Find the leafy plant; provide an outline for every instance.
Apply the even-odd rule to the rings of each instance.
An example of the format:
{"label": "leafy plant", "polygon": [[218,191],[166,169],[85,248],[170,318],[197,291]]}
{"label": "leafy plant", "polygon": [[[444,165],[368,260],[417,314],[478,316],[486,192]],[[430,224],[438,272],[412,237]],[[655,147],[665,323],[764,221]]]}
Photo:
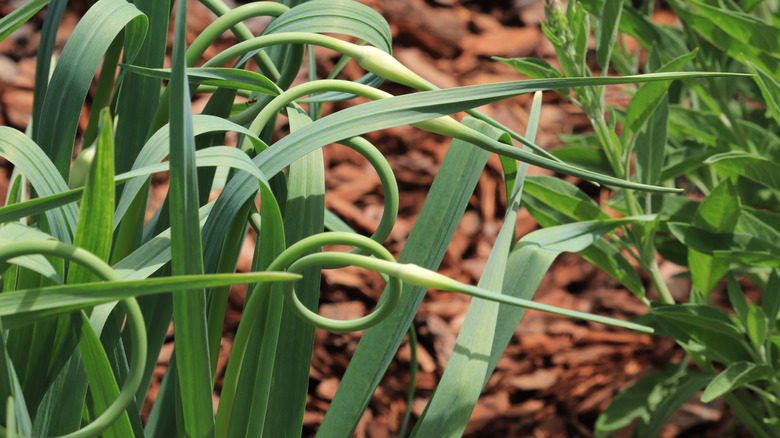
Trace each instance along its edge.
{"label": "leafy plant", "polygon": [[[680,26],[664,26],[653,23],[654,2],[645,2],[640,9],[623,2],[593,1],[570,2],[566,9],[547,1],[544,33],[553,44],[565,76],[605,77],[611,66],[622,73],[676,71],[687,68],[749,74],[722,80],[655,82],[627,89],[633,95],[627,109],[605,104],[603,87],[575,88],[573,95],[564,95],[587,114],[596,132],[577,139],[578,144],[594,145],[604,153],[614,176],[642,183],[685,187],[689,195],[663,196],[626,189],[617,190],[606,205],[626,215],[653,214],[654,220],[626,226],[624,237],[613,235],[600,248],[609,248],[610,258],[596,253],[596,244],[580,253],[622,282],[649,306],[649,314],[641,319],[660,335],[672,336],[688,355],[678,367],[646,376],[617,397],[597,421],[596,434],[603,437],[638,420],[634,436],[656,436],[668,415],[697,392],[704,403],[722,396],[755,437],[780,435],[778,419],[778,298],[780,254],[777,250],[778,212],[778,93],[778,5],[774,2],[713,2],[675,0],[668,2],[680,20]],[[527,193],[542,201],[526,204],[542,225],[553,226],[582,219],[561,208],[562,201],[578,195],[575,186],[544,198],[527,189]],[[692,285],[688,297],[673,297],[658,270],[657,255],[687,268]],[[532,78],[561,77],[557,70],[540,60],[501,60]],[[587,168],[598,168],[588,146],[566,146],[566,159]],[[623,258],[626,254],[648,274],[661,302],[650,302],[632,264]],[[596,30],[596,56],[600,73],[593,72],[585,62],[586,44],[592,22]],[[736,277],[749,279],[763,292],[761,304],[747,302]],[[714,306],[713,293],[726,290],[731,306],[730,312]],[[639,47],[633,51],[615,41],[635,38]],[[645,63],[640,63],[640,52],[647,54]]]}
{"label": "leafy plant", "polygon": [[[481,391],[527,307],[648,332],[652,327],[548,306],[530,300],[553,259],[563,251],[580,251],[644,298],[641,280],[621,252],[629,244],[610,233],[621,226],[635,242],[634,254],[668,302],[653,256],[657,229],[710,245],[695,248],[714,273],[722,271],[721,255],[771,259],[775,246],[752,238],[751,230],[773,229],[764,210],[753,209],[748,222],[741,219],[755,198],[743,201],[740,218],[711,223],[713,206],[701,203],[694,223],[671,222],[659,194],[681,192],[666,182],[693,168],[683,146],[668,153],[645,125],[663,125],[665,111],[674,111],[666,92],[671,80],[697,78],[721,87],[725,73],[678,72],[694,55],[681,52],[662,69],[658,49],[653,52],[654,73],[613,77],[591,75],[583,62],[588,20],[583,8],[571,8],[546,29],[551,38],[573,25],[556,43],[567,78],[536,62],[539,79],[439,90],[392,58],[389,25],[369,7],[351,1],[255,2],[231,10],[219,0],[200,0],[219,17],[186,48],[187,2],[176,3],[171,69],[162,68],[173,4],[168,0],[98,0],[76,26],[54,67],[49,60],[66,0],[31,0],[0,21],[0,39],[47,6],[37,66],[33,118],[26,134],[0,126],[0,155],[16,165],[5,208],[0,208],[0,259],[2,263],[0,392],[9,397],[8,409],[0,414],[4,436],[293,436],[301,433],[315,327],[338,331],[366,330],[319,431],[322,436],[350,436],[403,338],[427,288],[452,290],[474,296],[448,368],[413,433],[421,436],[460,435]],[[537,93],[526,135],[514,133],[472,108],[521,94],[571,87],[595,124],[615,175],[564,162],[533,144],[541,101]],[[454,138],[398,261],[382,246],[395,222],[399,194],[391,169],[379,151],[360,135],[405,123]],[[723,359],[706,354],[710,321],[731,338],[718,353],[745,363],[710,385],[709,397],[730,391],[736,382],[751,385],[771,372],[748,362],[760,346],[770,346],[777,308],[744,306],[745,327],[699,301],[693,306],[652,307],[650,325],[662,319],[688,335],[689,351],[702,361]],[[478,286],[462,284],[435,273],[490,152],[501,156],[509,198],[507,215]],[[359,152],[379,173],[386,198],[382,221],[370,238],[354,233],[325,208],[322,148],[336,141]],[[372,314],[354,321],[336,321],[316,315],[320,270],[356,265],[385,275],[388,285]],[[328,47],[355,61],[368,72],[361,80],[316,79],[291,88],[307,47]],[[211,393],[230,284],[251,283],[216,410]],[[613,219],[562,181],[525,177],[528,163],[619,189],[614,199],[627,205],[625,218]],[[739,163],[768,166],[754,151],[741,155],[706,155],[718,171],[691,180],[696,186],[733,178],[738,182],[712,192],[727,197],[742,190]],[[176,332],[175,351],[145,426],[139,414],[171,318]],[[643,83],[625,115],[613,110],[607,122],[599,96],[606,84]],[[552,226],[516,239],[513,230],[518,207],[529,194]],[[166,199],[150,221],[144,223],[150,174],[168,170],[170,184]],[[79,114],[96,71],[102,62],[88,127],[83,137],[84,150],[71,168]],[[604,6],[613,26],[599,36],[598,58],[606,71],[621,9]],[[250,226],[257,235],[251,273],[235,273],[239,251]],[[207,48],[228,29],[241,41],[195,68]],[[321,118],[322,103],[356,96],[373,100]],[[394,97],[375,88],[383,79],[398,82],[421,92]],[[242,22],[257,16],[275,17],[261,35],[255,37]],[[270,138],[278,115],[288,117],[291,133],[275,143]],[[639,178],[627,174],[632,150],[646,155]],[[193,115],[190,100],[195,92],[212,94],[202,114]],[[733,246],[713,247],[706,233],[733,236]],[[240,133],[238,147],[222,146],[227,130]],[[757,75],[767,92],[776,97],[772,76]],[[322,250],[334,243],[356,248],[349,254]],[[617,117],[625,118],[624,139],[613,133]],[[448,116],[462,110],[473,116],[460,123]],[[767,61],[758,56],[749,67],[762,72]],[[252,105],[234,104],[237,95],[252,100]],[[764,184],[771,174],[762,174],[749,184]],[[352,43],[325,34],[342,34],[361,43]],[[564,200],[557,211],[544,199]],[[212,189],[221,189],[218,199],[208,201]],[[740,337],[745,329],[752,335],[750,345]],[[671,172],[664,156],[675,157]]]}

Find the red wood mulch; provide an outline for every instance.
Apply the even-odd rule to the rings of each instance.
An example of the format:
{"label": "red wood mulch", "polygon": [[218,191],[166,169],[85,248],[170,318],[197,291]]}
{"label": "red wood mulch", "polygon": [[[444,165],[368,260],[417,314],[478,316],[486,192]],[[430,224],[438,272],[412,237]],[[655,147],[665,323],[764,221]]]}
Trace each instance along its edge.
{"label": "red wood mulch", "polygon": [[[642,376],[682,356],[671,341],[531,311],[526,314],[471,418],[466,437],[590,437],[595,419],[617,392]],[[544,38],[537,23],[544,18],[541,1],[363,0],[386,17],[393,31],[396,57],[440,88],[521,79],[512,69],[490,60],[490,56],[544,58],[555,65],[553,48]],[[384,152],[395,171],[402,191],[400,216],[387,246],[398,255],[446,149],[447,140],[406,126],[367,135]],[[498,160],[492,156],[444,259],[440,272],[472,285],[477,282],[506,210]],[[645,311],[644,306],[619,284],[573,254],[563,254],[554,264],[534,298],[540,302],[627,319]],[[421,413],[445,367],[469,303],[468,297],[450,293],[430,292],[415,319],[420,341],[417,352],[421,364],[413,406],[413,420]],[[382,213],[382,195],[378,177],[358,155],[344,148],[332,145],[325,150],[327,195],[325,204],[358,230],[370,234]],[[33,78],[40,19],[36,19],[0,44],[0,123],[24,129],[31,115]],[[317,332],[304,432],[308,436],[315,433],[361,336],[353,334]],[[356,431],[356,437],[397,437],[407,392],[410,350],[404,342]],[[372,307],[382,287],[380,279],[357,268],[324,272],[321,314],[343,318],[359,317]],[[732,416],[719,400],[706,406],[693,399],[671,418],[660,436],[723,436]],[[576,108],[551,91],[545,93],[537,144],[550,149],[560,144],[558,134],[588,130],[588,121]],[[526,95],[484,108],[485,112],[518,132],[524,133],[530,99]],[[236,289],[231,296],[223,340],[218,381],[219,386],[243,304],[242,291]],[[214,17],[199,4],[191,2],[190,34],[192,38]],[[61,47],[84,7],[75,2],[74,8],[66,12],[57,44]],[[153,400],[173,346],[171,341],[164,346],[147,403]],[[518,236],[538,228],[524,209],[517,222]],[[335,60],[323,51],[316,56],[324,72]],[[4,196],[11,165],[2,162],[6,176],[0,179],[0,195]],[[673,280],[672,289],[683,296],[689,288],[684,280]],[[680,271],[676,266],[662,262],[662,272],[669,278]],[[354,79],[362,73],[350,64],[343,74]],[[586,184],[578,184],[598,199],[605,194]],[[0,12],[6,14],[20,3],[0,4]],[[153,191],[157,200],[165,190],[164,179]],[[384,85],[392,93],[409,92],[401,87]],[[238,270],[248,270],[249,260],[243,259]],[[227,37],[217,43],[224,47],[232,42]],[[545,170],[531,168],[531,173],[551,174]],[[247,239],[246,254],[251,257],[251,241]],[[86,128],[86,112],[79,128]]]}

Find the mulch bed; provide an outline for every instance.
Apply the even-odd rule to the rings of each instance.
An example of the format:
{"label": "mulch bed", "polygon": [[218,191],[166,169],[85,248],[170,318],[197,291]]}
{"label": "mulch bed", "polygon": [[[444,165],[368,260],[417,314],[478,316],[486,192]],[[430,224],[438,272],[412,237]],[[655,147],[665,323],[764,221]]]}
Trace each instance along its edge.
{"label": "mulch bed", "polygon": [[[531,311],[523,319],[472,415],[466,437],[590,437],[595,420],[617,392],[643,376],[683,357],[672,341]],[[444,87],[523,79],[509,67],[491,60],[489,56],[542,58],[555,65],[553,49],[537,25],[543,18],[542,1],[363,0],[386,17],[393,31],[395,57],[435,84]],[[447,139],[406,126],[367,135],[386,155],[397,176],[402,192],[400,216],[387,245],[396,256],[401,250],[446,150]],[[440,267],[440,272],[466,283],[477,284],[506,208],[499,160],[492,156]],[[544,303],[626,319],[645,312],[644,306],[618,283],[573,254],[564,254],[553,264],[534,298]],[[469,298],[453,293],[430,291],[414,320],[420,341],[417,351],[420,367],[412,409],[414,420],[422,412],[445,367],[469,304]],[[360,232],[370,234],[379,222],[383,199],[378,177],[361,157],[344,147],[330,146],[325,149],[327,195],[325,204]],[[32,113],[32,88],[40,17],[0,44],[0,123],[24,130]],[[310,392],[305,416],[304,435],[314,435],[361,336],[317,331],[311,371]],[[408,388],[410,350],[405,341],[391,365],[357,429],[356,436],[378,438],[398,435]],[[322,315],[344,318],[360,317],[373,307],[384,283],[377,275],[350,268],[323,272]],[[719,400],[704,406],[694,398],[670,419],[660,436],[724,436],[732,414]],[[559,134],[588,130],[588,120],[575,107],[553,92],[546,92],[537,143],[547,149],[560,145]],[[530,96],[522,96],[486,107],[483,111],[518,132],[525,132]],[[218,387],[243,305],[243,292],[238,287],[231,294],[218,373]],[[196,2],[191,2],[190,34],[194,38],[214,17]],[[160,358],[146,406],[153,401],[173,347],[171,332]],[[64,19],[57,45],[61,48],[85,6],[74,2]],[[534,230],[538,226],[524,209],[517,220],[518,236]],[[318,66],[325,72],[336,61],[330,53],[317,53]],[[0,196],[5,196],[10,165],[3,161],[4,177],[0,178]],[[684,296],[689,287],[684,280],[674,280],[673,289]],[[670,279],[680,268],[662,262],[662,272]],[[156,179],[155,198],[165,193],[165,177]],[[602,194],[592,186],[570,178],[598,199]],[[396,95],[410,90],[387,83],[382,87]],[[344,70],[345,77],[355,80],[361,73],[356,66]],[[0,6],[0,12],[6,14],[21,2],[12,1]],[[248,239],[244,253],[251,257],[252,241]],[[238,270],[248,270],[249,260],[240,261]],[[531,174],[552,174],[545,170],[532,167]],[[232,42],[226,36],[218,44],[224,48]],[[330,110],[346,107],[347,103],[332,104]],[[86,128],[86,111],[80,129]],[[616,436],[629,436],[629,430]]]}

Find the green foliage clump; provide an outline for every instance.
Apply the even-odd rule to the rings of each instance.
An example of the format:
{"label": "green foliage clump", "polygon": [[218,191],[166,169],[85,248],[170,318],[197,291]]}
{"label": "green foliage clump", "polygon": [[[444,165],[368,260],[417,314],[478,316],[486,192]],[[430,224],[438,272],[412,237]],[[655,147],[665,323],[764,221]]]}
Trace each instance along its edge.
{"label": "green foliage clump", "polygon": [[[548,3],[545,33],[554,45],[564,74],[536,59],[501,59],[533,79],[439,90],[392,57],[390,27],[374,10],[350,0],[255,2],[231,9],[219,0],[200,0],[219,17],[186,48],[187,3],[168,0],[98,0],[81,19],[54,65],[51,61],[53,43],[66,0],[30,0],[0,21],[0,41],[46,6],[36,77],[33,119],[26,133],[0,126],[0,155],[16,166],[5,206],[0,208],[0,331],[0,394],[9,398],[1,417],[4,436],[295,436],[301,433],[315,327],[338,331],[366,330],[319,431],[320,436],[350,436],[407,331],[428,287],[474,295],[445,374],[412,432],[419,436],[459,436],[526,307],[676,338],[699,370],[685,366],[641,380],[600,417],[597,433],[607,434],[639,417],[648,435],[682,402],[704,387],[703,400],[723,396],[757,437],[777,435],[777,356],[778,277],[777,163],[780,87],[777,82],[778,37],[776,8],[754,1],[721,8],[696,1],[672,2],[683,28],[660,27],[648,20],[653,8],[603,1],[570,2],[566,11]],[[384,247],[398,212],[398,186],[386,159],[362,134],[405,124],[451,137],[452,142],[398,261]],[[435,273],[490,153],[501,156],[508,199],[505,218],[478,285],[466,285]],[[617,279],[649,306],[649,314],[636,323],[534,303],[532,296],[556,255],[576,251]],[[386,199],[381,223],[370,237],[357,234],[324,207],[324,167],[321,148],[337,142],[357,151],[379,172]],[[321,270],[353,265],[376,271],[388,280],[374,313],[353,321],[335,321],[316,314]],[[543,90],[561,90],[590,117],[595,131],[550,154],[534,144]],[[212,394],[229,286],[251,284],[215,413]],[[528,131],[521,136],[473,109],[523,93],[535,93]],[[626,216],[615,220],[576,187],[552,177],[525,177],[529,163],[615,189],[609,205]],[[139,415],[171,319],[176,333],[175,351],[146,425]],[[656,253],[689,267],[693,285],[688,303],[675,303],[658,271]],[[293,80],[314,47],[327,47],[345,56],[328,78],[319,79],[310,64],[309,82],[292,87]],[[83,152],[71,169],[79,115],[96,71],[102,63]],[[149,222],[144,222],[151,173],[169,171],[168,196]],[[604,105],[605,85],[637,84],[628,109]],[[240,249],[251,226],[257,235],[251,273],[235,273]],[[523,204],[545,228],[516,239],[514,222]],[[736,317],[710,306],[708,298],[725,276]],[[767,293],[761,305],[746,303],[735,277],[744,274]],[[241,41],[197,67],[202,55],[228,29]],[[322,104],[357,96],[372,100],[322,117]],[[627,33],[649,52],[645,65],[615,42]],[[596,55],[602,73],[594,75],[585,61],[591,22],[596,30]],[[333,79],[351,58],[367,71],[358,82]],[[652,303],[631,259],[648,273],[662,301]],[[253,35],[242,22],[261,15],[274,18],[261,35]],[[376,88],[385,79],[419,91],[395,97]],[[195,92],[211,94],[202,114],[193,115],[190,102]],[[172,68],[163,68],[170,20],[174,19]],[[288,118],[291,134],[272,142],[277,117]],[[690,201],[677,185],[706,194],[704,201]],[[228,131],[240,133],[238,147],[223,146]],[[333,243],[355,248],[348,254],[322,250]],[[462,110],[472,115],[460,123],[448,116]],[[356,45],[331,36],[338,33],[361,41]],[[764,103],[766,112],[753,110],[745,101]],[[606,76],[610,64],[624,76]],[[221,189],[216,201],[208,201],[211,190]],[[759,38],[747,29],[763,28]]]}

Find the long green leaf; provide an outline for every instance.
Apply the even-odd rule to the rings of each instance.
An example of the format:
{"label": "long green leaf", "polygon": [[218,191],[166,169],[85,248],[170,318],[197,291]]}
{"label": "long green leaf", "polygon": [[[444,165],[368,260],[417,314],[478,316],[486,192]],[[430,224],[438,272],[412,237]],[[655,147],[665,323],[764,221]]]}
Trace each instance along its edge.
{"label": "long green leaf", "polygon": [[599,23],[595,30],[595,35],[597,59],[599,66],[604,70],[605,74],[608,69],[613,47],[617,43],[616,38],[624,3],[621,1],[604,1],[600,12]]}
{"label": "long green leaf", "polygon": [[704,162],[711,165],[721,172],[728,176],[735,175],[739,175],[756,182],[776,190],[780,190],[780,165],[767,158],[740,151],[734,151],[711,156]]}
{"label": "long green leaf", "polygon": [[[0,156],[14,164],[28,179],[39,195],[46,196],[68,191],[68,187],[65,181],[51,161],[37,144],[22,133],[14,129],[6,127],[0,127]],[[76,229],[78,213],[75,205],[70,204],[47,212],[52,235],[59,240],[66,243],[71,242]]]}
{"label": "long green leaf", "polygon": [[191,275],[168,277],[158,277],[143,279],[92,283],[77,285],[52,286],[18,291],[17,293],[0,295],[0,316],[5,327],[10,328],[22,326],[47,317],[122,299],[189,289],[195,287],[203,288],[246,283],[254,283],[270,281],[291,281],[300,278],[294,274],[266,272],[244,274],[221,274]]}
{"label": "long green leaf", "polygon": [[0,20],[0,42],[6,38],[14,31],[26,22],[49,2],[49,0],[31,0],[22,5]]}
{"label": "long green leaf", "polygon": [[[74,240],[74,245],[90,251],[104,261],[108,261],[110,252],[113,232],[113,211],[115,193],[114,184],[114,147],[111,115],[106,107],[101,112],[98,133],[96,152],[87,176],[79,212],[79,219]],[[68,283],[73,284],[84,283],[96,280],[96,276],[85,267],[80,265],[70,267],[68,274]]]}
{"label": "long green leaf", "polygon": [[[413,431],[413,436],[454,436],[461,435],[465,429],[483,386],[483,378],[487,372],[488,363],[499,307],[498,303],[475,298],[471,302],[453,351],[440,382]],[[507,259],[514,237],[516,220],[527,165],[523,165],[519,173],[517,181],[508,201],[507,213],[477,287],[501,293]],[[470,119],[465,121],[466,125],[478,129],[490,136],[511,143],[511,139],[504,133],[483,122]],[[530,142],[534,140],[533,136],[527,136]],[[531,125],[539,121],[531,121]]]}
{"label": "long green leaf", "polygon": [[[373,131],[406,124],[418,123],[528,92],[565,87],[680,79],[712,74],[700,73],[658,73],[656,74],[623,77],[571,78],[519,81],[462,87],[457,89],[440,90],[409,94],[375,101],[343,110],[319,120],[303,129],[284,138],[258,156],[256,161],[268,176],[278,173],[290,161],[321,145]],[[491,151],[552,170],[609,185],[644,190],[676,191],[672,189],[645,186],[593,173],[538,156],[529,152],[491,141],[485,137],[481,146],[488,147]],[[446,135],[454,135],[449,128]]]}
{"label": "long green leaf", "polygon": [[[40,120],[47,121],[36,128],[38,134],[34,137],[45,153],[49,156],[62,177],[67,178],[70,168],[74,140],[78,124],[79,115],[89,87],[103,55],[119,32],[135,20],[139,20],[145,28],[147,19],[132,5],[123,0],[99,0],[78,23],[67,43],[52,76]],[[129,44],[125,57],[132,59],[140,47],[143,39],[139,38]]]}
{"label": "long green leaf", "polygon": [[[186,74],[185,55],[187,16],[186,2],[177,4],[172,61],[171,91],[170,154],[170,185],[169,189],[171,236],[171,263],[173,275],[195,275],[203,273],[201,237],[198,215],[198,182],[194,156],[195,144],[189,88]],[[191,436],[206,437],[214,435],[214,422],[211,390],[212,384],[205,311],[206,307],[205,291],[201,288],[193,288],[187,293],[174,295],[174,329],[177,336],[176,350],[180,402],[182,407],[183,433]]]}
{"label": "long green leaf", "polygon": [[773,375],[773,369],[767,365],[748,362],[738,362],[731,365],[713,379],[706,387],[701,397],[702,402],[707,403],[724,394],[753,381],[768,378]]}
{"label": "long green leaf", "polygon": [[[278,90],[275,84],[264,76],[255,72],[240,69],[228,68],[201,67],[187,69],[187,77],[192,84],[201,85],[208,85],[239,90],[247,90],[272,95],[278,95]],[[155,68],[149,68],[131,65],[121,65],[126,70],[138,74],[149,77],[168,80],[171,76],[171,69]]]}
{"label": "long green leaf", "polygon": [[[119,395],[119,388],[102,345],[89,320],[84,312],[78,312],[81,319],[81,331],[79,345],[79,350],[85,367],[87,379],[89,383],[90,393],[87,404],[94,418],[103,413]],[[133,434],[128,415],[125,411],[116,421],[112,423],[110,428],[102,432],[102,436],[109,438],[131,437]]]}
{"label": "long green leaf", "polygon": [[[402,252],[398,262],[416,264],[435,271],[443,256],[472,193],[488,157],[486,152],[459,140],[454,140],[444,159]],[[354,430],[411,323],[424,296],[425,288],[405,285],[397,310],[381,323],[365,332],[318,432],[318,436],[349,436]],[[460,184],[451,184],[456,179]]]}
{"label": "long green leaf", "polygon": [[[288,336],[296,342],[278,342],[268,404],[263,432],[266,436],[299,436],[302,431],[314,341],[314,327],[301,319],[285,305],[281,317],[280,332],[284,338]],[[284,221],[285,241],[288,247],[306,237],[324,231],[324,195],[325,189],[323,156],[321,150],[315,150],[291,164],[288,173],[288,195]],[[304,278],[297,284],[296,294],[304,305],[315,312],[318,306],[321,274],[318,269],[304,271]],[[312,122],[299,106],[287,110],[293,132]]]}

